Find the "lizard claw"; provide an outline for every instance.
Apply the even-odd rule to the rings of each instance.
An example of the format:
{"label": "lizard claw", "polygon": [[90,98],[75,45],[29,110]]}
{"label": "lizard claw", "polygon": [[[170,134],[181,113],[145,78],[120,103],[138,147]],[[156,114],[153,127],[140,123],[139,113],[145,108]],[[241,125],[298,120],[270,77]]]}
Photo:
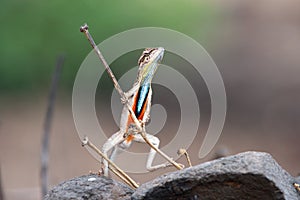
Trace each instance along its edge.
{"label": "lizard claw", "polygon": [[128,99],[125,95],[120,98],[122,104],[125,105],[128,101]]}
{"label": "lizard claw", "polygon": [[169,162],[166,162],[162,164],[163,168],[165,168],[173,166],[173,164]]}

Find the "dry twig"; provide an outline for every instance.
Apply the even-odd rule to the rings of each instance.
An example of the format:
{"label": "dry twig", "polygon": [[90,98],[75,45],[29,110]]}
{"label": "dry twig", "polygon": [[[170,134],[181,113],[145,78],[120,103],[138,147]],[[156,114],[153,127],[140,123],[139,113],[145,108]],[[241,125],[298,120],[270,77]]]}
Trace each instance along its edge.
{"label": "dry twig", "polygon": [[59,79],[64,61],[64,55],[63,57],[62,55],[58,57],[54,73],[52,79],[51,86],[48,98],[48,104],[44,123],[42,141],[41,162],[41,167],[40,176],[42,193],[43,197],[47,193],[48,189],[48,173],[49,151],[49,144],[50,130],[52,122],[54,107],[57,90]]}
{"label": "dry twig", "polygon": [[139,132],[146,142],[152,148],[159,154],[163,157],[170,163],[174,166],[179,170],[183,168],[183,166],[179,164],[160,150],[154,146],[152,144],[147,138],[145,133],[144,133],[140,123],[136,117],[135,114],[132,109],[128,103],[126,95],[125,95],[112,72],[110,68],[93,39],[88,30],[88,25],[86,24],[80,28],[80,31],[84,33],[100,60],[103,64],[105,68],[112,80],[116,89],[122,98],[126,101],[126,105],[133,120],[134,121]]}
{"label": "dry twig", "polygon": [[105,155],[92,143],[89,141],[87,137],[85,137],[82,142],[82,146],[84,146],[86,145],[93,149],[93,150],[106,160],[108,161],[110,170],[114,173],[125,182],[129,185],[134,188],[138,188],[140,186],[132,179],[121,169]]}
{"label": "dry twig", "polygon": [[178,150],[177,154],[180,156],[185,155],[185,156],[190,167],[192,167],[191,161],[187,151],[188,150],[182,148]]}

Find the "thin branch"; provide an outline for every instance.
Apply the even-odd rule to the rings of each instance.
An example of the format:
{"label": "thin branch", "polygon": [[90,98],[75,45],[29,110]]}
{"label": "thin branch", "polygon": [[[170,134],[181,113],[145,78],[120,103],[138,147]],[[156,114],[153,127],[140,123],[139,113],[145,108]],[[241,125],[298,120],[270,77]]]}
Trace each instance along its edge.
{"label": "thin branch", "polygon": [[48,102],[46,114],[44,122],[43,131],[42,141],[41,162],[41,166],[40,177],[42,193],[43,197],[47,193],[48,189],[48,173],[49,151],[49,146],[50,130],[52,122],[55,102],[57,91],[59,79],[62,69],[62,68],[65,58],[62,54],[57,59],[56,65],[52,78],[51,86],[48,98]]}
{"label": "thin branch", "polygon": [[121,169],[113,162],[104,154],[92,143],[89,141],[87,137],[85,137],[82,142],[82,146],[84,146],[86,145],[90,147],[91,148],[108,162],[110,166],[110,169],[119,177],[129,185],[134,188],[138,188],[140,186],[132,179]]}
{"label": "thin branch", "polygon": [[175,166],[179,170],[183,168],[182,166],[177,163],[171,158],[167,156],[167,155],[157,148],[147,139],[146,135],[143,130],[138,120],[128,102],[128,100],[126,96],[122,90],[115,77],[113,74],[113,73],[109,66],[105,60],[99,49],[95,43],[93,39],[88,30],[88,25],[86,24],[80,28],[81,33],[82,32],[83,32],[89,41],[92,47],[101,61],[105,67],[105,68],[112,80],[116,89],[122,98],[123,99],[125,99],[126,105],[132,118],[135,123],[139,133],[139,135],[140,133],[148,145],[156,151],[169,162]]}
{"label": "thin branch", "polygon": [[181,157],[182,155],[186,155],[185,156],[190,167],[192,167],[191,161],[188,153],[186,149],[181,148],[181,149],[178,150],[177,154]]}
{"label": "thin branch", "polygon": [[104,58],[104,57],[95,43],[93,39],[88,30],[88,25],[86,24],[81,27],[80,26],[80,31],[84,33],[89,41],[92,47],[95,51],[101,61],[105,67],[105,68],[107,72],[111,78],[113,82],[114,86],[119,93],[123,98],[124,94],[120,86],[113,73],[108,64]]}

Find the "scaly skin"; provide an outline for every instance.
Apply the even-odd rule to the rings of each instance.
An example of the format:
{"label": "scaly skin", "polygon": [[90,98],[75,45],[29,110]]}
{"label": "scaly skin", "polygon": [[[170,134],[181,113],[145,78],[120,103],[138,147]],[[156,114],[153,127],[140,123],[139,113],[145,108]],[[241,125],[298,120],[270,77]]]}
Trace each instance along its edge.
{"label": "scaly skin", "polygon": [[[138,74],[136,81],[133,86],[129,91],[125,93],[126,98],[129,104],[136,116],[139,121],[145,132],[145,123],[150,119],[150,114],[152,95],[151,81],[159,64],[163,57],[164,51],[165,50],[161,47],[157,48],[148,48],[144,50],[138,62],[139,66]],[[133,141],[140,142],[145,142],[143,138],[138,134],[138,130],[128,110],[127,106],[124,106],[122,111],[120,123],[120,130],[116,133],[111,136],[103,146],[103,153],[107,155],[112,148],[113,150],[109,158],[113,161],[118,153],[120,153],[119,149],[126,149],[130,146]],[[150,171],[166,167],[171,165],[166,163],[160,165],[152,166],[153,161],[156,153],[155,150],[151,149],[148,158],[146,168]],[[146,133],[147,137],[152,144],[158,148],[159,144],[159,139],[152,135]],[[103,160],[104,168],[104,175],[108,177],[108,165],[107,161]],[[127,103],[124,99],[121,99],[124,105]]]}

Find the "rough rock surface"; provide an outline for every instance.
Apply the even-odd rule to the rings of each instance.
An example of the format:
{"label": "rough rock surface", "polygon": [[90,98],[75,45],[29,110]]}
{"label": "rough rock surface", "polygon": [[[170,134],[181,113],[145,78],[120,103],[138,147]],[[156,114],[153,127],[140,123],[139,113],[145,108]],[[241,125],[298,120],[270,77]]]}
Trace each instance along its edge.
{"label": "rough rock surface", "polygon": [[300,195],[293,186],[295,179],[279,166],[275,160],[268,153],[252,152],[247,152],[223,158],[167,174],[159,177],[151,181],[140,186],[132,195],[132,199],[219,199],[226,200],[233,199],[248,200],[253,199],[272,200],[276,199],[296,200],[300,199]]}
{"label": "rough rock surface", "polygon": [[247,152],[236,155],[222,158],[195,166],[163,175],[151,181],[141,185],[135,192],[126,185],[107,178],[95,175],[87,175],[64,182],[55,187],[45,196],[44,200],[57,199],[57,200],[76,199],[80,200],[87,199],[131,199],[135,200],[140,199],[190,199],[209,200],[213,199],[222,200],[235,200],[233,199],[246,200],[258,199],[267,200],[300,200],[300,191],[297,191],[293,184],[299,180],[291,176],[283,169],[278,164],[269,154],[257,152]]}
{"label": "rough rock surface", "polygon": [[44,198],[44,200],[68,200],[72,199],[81,200],[94,200],[109,199],[107,200],[114,199],[130,199],[133,190],[124,184],[105,177],[96,175],[83,175],[85,176],[78,177],[64,182],[56,186],[51,190],[48,193]]}

